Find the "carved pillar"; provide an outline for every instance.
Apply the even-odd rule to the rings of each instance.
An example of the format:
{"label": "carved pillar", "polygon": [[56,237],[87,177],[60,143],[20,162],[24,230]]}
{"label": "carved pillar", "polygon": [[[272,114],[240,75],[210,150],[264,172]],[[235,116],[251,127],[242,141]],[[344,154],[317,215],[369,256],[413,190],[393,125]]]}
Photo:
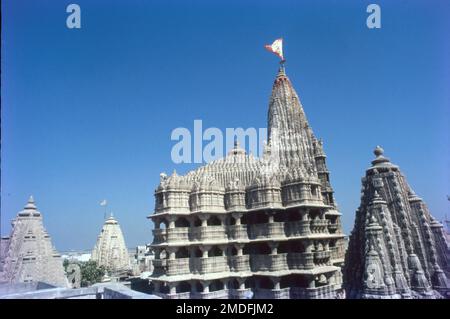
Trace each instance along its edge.
{"label": "carved pillar", "polygon": [[223,284],[223,288],[224,290],[228,290],[228,284],[229,280],[227,279],[223,279],[221,280]]}
{"label": "carved pillar", "polygon": [[310,288],[315,288],[315,278],[313,277],[309,277],[309,281],[308,286]]}
{"label": "carved pillar", "polygon": [[207,227],[207,220],[209,219],[210,215],[208,214],[199,214],[199,218],[201,221],[201,226],[203,227]]}
{"label": "carved pillar", "polygon": [[208,253],[211,248],[211,246],[201,246],[199,247],[203,254],[202,255],[203,258],[208,258]]}
{"label": "carved pillar", "polygon": [[190,283],[191,287],[191,293],[195,294],[197,291],[196,287],[196,283],[195,281],[191,281]]}
{"label": "carved pillar", "polygon": [[245,279],[241,278],[237,278],[239,284],[239,288],[240,290],[244,290],[245,288]]}
{"label": "carved pillar", "polygon": [[168,223],[168,228],[171,229],[175,228],[175,223],[176,217],[174,216],[169,216],[167,217]]}
{"label": "carved pillar", "polygon": [[176,294],[176,290],[177,284],[178,283],[170,282],[167,284],[169,285],[170,293],[171,295]]}
{"label": "carved pillar", "polygon": [[243,245],[241,244],[235,244],[235,247],[237,251],[237,256],[242,256],[243,254]]}
{"label": "carved pillar", "polygon": [[271,253],[272,255],[276,255],[277,254],[278,242],[270,242],[268,243],[271,249]]}
{"label": "carved pillar", "polygon": [[203,293],[209,293],[209,287],[210,281],[204,281],[202,282],[203,288]]}
{"label": "carved pillar", "polygon": [[276,277],[271,277],[272,283],[273,281],[274,289],[278,290],[281,289],[280,286],[280,278]]}
{"label": "carved pillar", "polygon": [[309,209],[305,209],[300,211],[301,215],[302,221],[308,221],[309,219]]}
{"label": "carved pillar", "polygon": [[305,240],[305,252],[310,253],[312,253],[313,249],[313,242],[311,240],[307,240],[306,242]]}
{"label": "carved pillar", "polygon": [[169,260],[174,260],[176,257],[176,252],[178,249],[178,247],[168,247],[167,250],[169,254]]}

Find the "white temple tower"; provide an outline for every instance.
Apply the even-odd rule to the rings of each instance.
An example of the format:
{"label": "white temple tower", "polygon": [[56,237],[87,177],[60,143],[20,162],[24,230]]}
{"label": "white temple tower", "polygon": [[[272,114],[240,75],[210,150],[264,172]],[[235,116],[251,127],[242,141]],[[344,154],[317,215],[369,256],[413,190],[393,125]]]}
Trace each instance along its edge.
{"label": "white temple tower", "polygon": [[2,272],[0,272],[0,281],[13,283],[22,282],[43,282],[57,286],[64,287],[68,286],[63,267],[61,257],[52,245],[51,240],[43,225],[42,215],[37,209],[32,195],[23,210],[19,212],[17,216],[12,223],[13,227],[9,239],[5,238],[2,239],[2,265]]}
{"label": "white temple tower", "polygon": [[263,158],[255,158],[237,145],[223,158],[213,161],[182,176],[175,173],[170,176],[162,173],[160,183],[155,192],[155,212],[149,216],[155,225],[152,248],[155,252],[154,269],[151,279],[156,293],[165,298],[196,298],[200,299],[221,298],[246,298],[250,296],[267,299],[296,298],[308,299],[340,297],[342,292],[341,266],[344,260],[344,238],[338,210],[331,185],[322,142],[316,138],[308,122],[298,96],[282,65],[273,84],[268,113],[268,139]]}
{"label": "white temple tower", "polygon": [[129,255],[126,247],[125,242],[119,223],[112,215],[107,219],[106,219],[93,251],[91,259],[97,262],[98,266],[104,266],[110,273],[115,274],[124,272],[130,269]]}

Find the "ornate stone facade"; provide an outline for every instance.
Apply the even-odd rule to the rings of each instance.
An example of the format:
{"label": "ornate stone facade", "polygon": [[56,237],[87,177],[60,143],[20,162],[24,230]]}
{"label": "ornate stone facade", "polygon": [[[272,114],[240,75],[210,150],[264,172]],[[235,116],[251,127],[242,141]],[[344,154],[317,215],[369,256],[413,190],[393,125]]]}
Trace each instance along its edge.
{"label": "ornate stone facade", "polygon": [[449,290],[450,258],[444,232],[443,225],[433,218],[424,202],[413,191],[397,166],[392,164],[389,159],[383,156],[383,150],[378,146],[374,152],[376,156],[362,181],[361,204],[356,213],[355,225],[351,235],[345,263],[344,279],[347,296],[351,298],[438,298],[442,296],[448,296]]}
{"label": "ornate stone facade", "polygon": [[91,259],[97,262],[98,266],[104,266],[110,275],[119,274],[127,271],[131,269],[129,255],[120,226],[117,220],[111,215],[105,222],[99,235],[95,246],[92,253]]}
{"label": "ornate stone facade", "polygon": [[12,283],[27,282],[42,282],[61,287],[68,287],[68,283],[63,268],[62,260],[57,252],[52,245],[50,237],[43,226],[42,215],[37,209],[33,197],[30,198],[23,211],[20,211],[12,223],[12,230],[9,239],[2,239],[2,272],[0,272],[0,281]]}
{"label": "ornate stone facade", "polygon": [[342,232],[339,213],[334,199],[321,141],[317,140],[309,126],[299,99],[282,66],[275,80],[269,105],[268,122],[268,140],[261,160],[248,154],[236,144],[226,157],[212,162],[182,176],[161,174],[160,184],[155,191],[155,213],[149,216],[155,225],[152,247],[155,252],[154,269],[151,279],[156,293],[166,298],[244,298],[252,295],[256,298],[335,298],[341,290],[342,279],[340,267],[344,260],[344,236]]}

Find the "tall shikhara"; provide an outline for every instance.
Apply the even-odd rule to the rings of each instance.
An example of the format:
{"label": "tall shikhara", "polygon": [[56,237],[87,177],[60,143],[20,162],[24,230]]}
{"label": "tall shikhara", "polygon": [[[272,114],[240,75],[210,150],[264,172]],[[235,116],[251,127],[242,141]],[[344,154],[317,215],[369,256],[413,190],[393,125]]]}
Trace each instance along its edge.
{"label": "tall shikhara", "polygon": [[114,275],[118,275],[121,273],[127,272],[130,268],[130,260],[121,228],[117,220],[112,215],[106,219],[99,235],[95,246],[93,250],[91,260],[96,261],[99,266],[104,266],[108,272]]}
{"label": "tall shikhara", "polygon": [[13,221],[13,227],[9,239],[3,239],[1,243],[5,245],[2,250],[2,272],[0,272],[0,281],[13,283],[22,282],[43,282],[61,287],[67,287],[68,283],[65,274],[61,258],[52,245],[51,240],[43,225],[41,213],[37,209],[33,197],[31,197],[24,208]]}
{"label": "tall shikhara", "polygon": [[377,147],[374,152],[376,156],[362,181],[362,191],[361,204],[356,213],[355,225],[351,235],[345,263],[344,279],[347,296],[351,298],[439,298],[443,296],[449,297],[450,260],[449,247],[444,234],[443,225],[435,220],[429,212],[426,205],[412,190],[397,166],[392,164],[388,158],[384,157],[382,148]]}
{"label": "tall shikhara", "polygon": [[344,236],[341,229],[340,216],[334,199],[321,141],[316,139],[308,123],[298,97],[282,65],[275,79],[269,104],[268,123],[268,140],[261,159],[246,154],[237,144],[226,156],[181,176],[174,173],[170,176],[162,174],[160,184],[155,192],[155,213],[149,216],[155,225],[152,247],[155,251],[154,270],[151,279],[155,292],[166,298],[245,298],[251,296],[258,298],[334,298],[341,295],[342,276],[340,267],[344,260]]}

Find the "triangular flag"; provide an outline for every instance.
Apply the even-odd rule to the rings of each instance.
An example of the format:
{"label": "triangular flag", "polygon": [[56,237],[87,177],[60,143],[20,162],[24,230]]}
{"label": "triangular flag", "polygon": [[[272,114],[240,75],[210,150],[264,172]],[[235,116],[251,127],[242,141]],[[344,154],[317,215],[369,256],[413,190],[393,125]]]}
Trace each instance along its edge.
{"label": "triangular flag", "polygon": [[265,48],[269,51],[277,55],[278,56],[284,61],[283,52],[282,46],[283,40],[281,37],[280,39],[276,39],[271,45],[265,45]]}

